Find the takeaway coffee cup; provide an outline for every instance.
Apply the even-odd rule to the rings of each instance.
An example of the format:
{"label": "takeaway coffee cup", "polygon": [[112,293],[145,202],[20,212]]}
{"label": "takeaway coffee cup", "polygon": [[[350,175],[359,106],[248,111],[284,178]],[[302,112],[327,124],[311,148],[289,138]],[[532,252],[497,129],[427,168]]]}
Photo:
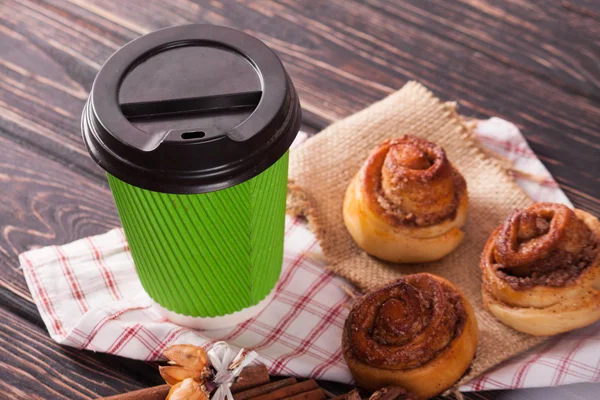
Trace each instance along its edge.
{"label": "takeaway coffee cup", "polygon": [[83,138],[91,156],[106,172],[140,280],[159,311],[173,322],[197,328],[219,328],[235,324],[253,316],[264,308],[272,296],[282,266],[288,150],[299,129],[301,110],[294,86],[275,53],[257,38],[230,28],[208,25],[187,25],[153,32],[128,43],[109,58],[98,73],[82,116]]}

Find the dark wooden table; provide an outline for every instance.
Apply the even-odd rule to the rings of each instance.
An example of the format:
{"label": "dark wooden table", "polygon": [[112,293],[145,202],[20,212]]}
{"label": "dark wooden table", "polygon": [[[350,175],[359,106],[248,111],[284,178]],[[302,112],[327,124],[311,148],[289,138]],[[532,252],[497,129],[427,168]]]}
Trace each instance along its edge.
{"label": "dark wooden table", "polygon": [[[279,53],[301,96],[307,130],[315,132],[400,88],[407,80],[418,79],[444,99],[460,101],[460,112],[475,117],[499,116],[518,124],[534,149],[576,206],[600,216],[600,2],[595,0],[543,1],[515,0],[398,1],[370,0],[276,1],[170,1],[0,0],[0,320],[0,399],[88,399],[161,383],[155,365],[58,346],[49,338],[30,295],[16,258],[19,253],[35,247],[65,243],[119,226],[119,221],[103,172],[89,157],[80,138],[79,119],[84,101],[97,71],[110,54],[133,38],[158,28],[195,22],[232,26],[259,37]],[[563,388],[472,394],[467,398],[596,398],[598,385],[577,385]]]}

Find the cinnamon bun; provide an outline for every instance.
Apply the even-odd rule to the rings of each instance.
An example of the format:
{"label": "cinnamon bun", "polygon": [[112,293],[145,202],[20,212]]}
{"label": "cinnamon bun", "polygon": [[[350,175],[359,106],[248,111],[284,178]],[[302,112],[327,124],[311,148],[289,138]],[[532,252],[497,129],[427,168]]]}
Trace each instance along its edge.
{"label": "cinnamon bun", "polygon": [[384,260],[399,263],[412,263],[433,261],[441,258],[454,250],[462,241],[464,234],[460,229],[466,222],[468,200],[465,180],[447,158],[444,150],[432,142],[413,136],[406,135],[400,138],[385,141],[373,151],[349,185],[346,192],[343,207],[343,216],[347,228],[357,245],[370,254]]}
{"label": "cinnamon bun", "polygon": [[422,398],[428,398],[442,392],[454,384],[467,370],[475,354],[478,340],[478,334],[476,318],[469,302],[455,286],[443,278],[427,273],[421,273],[407,276],[387,286],[367,294],[356,301],[346,321],[343,332],[343,350],[346,361],[357,383],[366,389],[375,390],[387,386],[400,386]]}
{"label": "cinnamon bun", "polygon": [[539,336],[558,334],[588,325],[600,319],[600,224],[597,218],[586,212],[559,204],[539,203],[527,209],[514,211],[502,225],[492,233],[484,249],[480,265],[483,280],[482,291],[484,306],[501,322],[519,331]]}

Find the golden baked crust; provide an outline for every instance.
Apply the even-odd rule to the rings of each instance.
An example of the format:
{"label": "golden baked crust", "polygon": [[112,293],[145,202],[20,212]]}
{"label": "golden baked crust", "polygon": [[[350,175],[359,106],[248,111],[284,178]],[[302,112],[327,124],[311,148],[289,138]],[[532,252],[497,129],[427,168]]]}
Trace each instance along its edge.
{"label": "golden baked crust", "polygon": [[385,141],[373,151],[349,185],[344,199],[343,214],[346,226],[356,243],[369,254],[391,262],[408,263],[433,261],[443,257],[455,249],[461,242],[464,234],[460,229],[466,221],[468,200],[465,180],[448,160],[442,148],[423,139],[407,135],[397,139]]}
{"label": "golden baked crust", "polygon": [[428,273],[422,273],[407,276],[389,285],[368,294],[357,300],[345,323],[342,341],[345,359],[357,383],[366,389],[373,390],[392,385],[400,386],[422,398],[428,398],[442,392],[454,384],[467,370],[475,354],[478,338],[477,321],[469,302],[457,288],[445,279]]}
{"label": "golden baked crust", "polygon": [[484,306],[503,323],[519,331],[538,336],[558,334],[588,325],[600,319],[600,221],[589,213],[579,210],[572,210],[563,205],[550,203],[538,203],[526,210],[516,211],[508,217],[504,224],[493,232],[484,249],[480,265],[483,280],[482,291]]}

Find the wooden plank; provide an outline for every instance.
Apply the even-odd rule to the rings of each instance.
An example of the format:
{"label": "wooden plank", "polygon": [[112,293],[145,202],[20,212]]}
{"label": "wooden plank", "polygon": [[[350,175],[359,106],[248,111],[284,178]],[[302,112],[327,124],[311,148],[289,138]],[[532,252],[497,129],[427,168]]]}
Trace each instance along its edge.
{"label": "wooden plank", "polygon": [[[79,137],[79,114],[99,65],[118,47],[137,36],[154,29],[191,22],[207,22],[241,28],[263,39],[281,55],[301,94],[307,124],[316,129],[356,111],[396,89],[409,79],[420,79],[445,100],[459,99],[464,113],[476,116],[499,115],[518,124],[576,205],[600,215],[598,140],[600,129],[598,93],[599,68],[596,56],[600,40],[597,3],[587,0],[552,1],[539,5],[524,1],[501,2],[465,0],[455,1],[325,1],[238,2],[231,0],[194,3],[188,0],[162,1],[3,0],[0,21],[0,146],[4,150],[0,162],[0,269],[3,275],[0,286],[0,345],[0,360],[8,367],[2,383],[2,391],[10,398],[95,398],[162,383],[153,365],[59,346],[48,337],[15,260],[18,253],[37,246],[64,243],[120,225],[102,172],[89,158]],[[490,392],[465,396],[469,398],[516,398],[525,395],[543,399],[593,396],[592,384],[574,387],[522,392]],[[339,393],[349,390],[342,385],[335,385]]]}
{"label": "wooden plank", "polygon": [[49,338],[45,329],[30,323],[8,312],[2,307],[0,311],[0,318],[4,323],[0,325],[0,359],[3,365],[2,378],[0,382],[1,398],[20,399],[63,399],[67,400],[88,399],[122,393],[144,387],[157,385],[162,383],[155,365],[108,355],[59,346]]}
{"label": "wooden plank", "polygon": [[[600,50],[600,25],[589,19],[582,19],[580,15],[574,15],[564,1],[531,2],[527,1],[509,1],[501,2],[489,0],[427,1],[416,0],[392,2],[368,0],[368,4],[378,11],[389,14],[422,30],[461,44],[477,53],[486,55],[502,63],[538,77],[578,94],[600,98],[600,65],[595,57]],[[577,9],[590,7],[571,5]]]}
{"label": "wooden plank", "polygon": [[584,17],[588,17],[594,20],[600,20],[600,3],[595,0],[561,0],[561,5],[564,9]]}
{"label": "wooden plank", "polygon": [[[200,5],[187,1],[174,2],[168,6],[161,2],[101,2],[52,0],[49,4],[23,0],[18,2],[8,1],[4,18],[6,42],[11,41],[7,60],[13,64],[0,71],[15,81],[20,81],[18,68],[36,74],[21,87],[3,91],[0,101],[6,116],[0,127],[29,144],[38,146],[92,174],[101,174],[87,156],[79,137],[79,112],[83,103],[82,94],[88,89],[97,68],[118,46],[139,34],[169,25],[188,22],[207,22],[235,26],[258,36],[279,52],[298,88],[310,124],[321,126],[359,110],[403,85],[409,79],[419,79],[444,99],[460,101],[464,114],[478,116],[499,115],[518,124],[523,130],[536,152],[562,184],[577,188],[583,195],[574,199],[578,206],[600,214],[600,202],[593,191],[600,179],[592,171],[600,169],[597,153],[599,149],[600,106],[598,102],[585,96],[569,82],[557,86],[555,82],[568,82],[558,75],[545,79],[548,72],[508,54],[502,56],[517,60],[514,66],[476,49],[489,41],[502,42],[505,32],[500,30],[483,31],[483,27],[496,21],[495,9],[485,9],[473,15],[468,35],[460,32],[446,37],[429,28],[432,15],[412,6],[399,11],[382,1],[359,2],[339,1],[312,3],[307,1],[251,2],[216,1]],[[78,92],[72,99],[34,78],[38,76],[51,81],[50,72]],[[531,11],[522,3],[519,8],[513,4],[503,12],[510,21]],[[550,27],[558,26],[559,16],[546,12],[538,17]],[[446,22],[462,9],[454,7],[450,10],[439,8],[439,14]],[[596,63],[591,69],[582,68],[591,78],[582,80],[584,87],[596,85],[590,80],[598,71]],[[540,40],[553,30],[545,27],[539,34]],[[585,59],[576,52],[571,57],[587,65]],[[534,53],[541,64],[545,53]],[[560,57],[566,58],[566,49],[561,48]],[[430,7],[447,7],[432,2]],[[578,201],[591,195],[592,201]]]}
{"label": "wooden plank", "polygon": [[[7,290],[2,305],[8,304],[15,297],[32,301],[16,257],[19,253],[37,247],[67,243],[83,237],[102,233],[120,225],[115,206],[104,178],[94,178],[80,174],[77,169],[70,169],[57,162],[45,158],[43,154],[17,144],[0,135],[0,146],[2,153],[0,160],[0,221],[2,221],[0,235],[0,267],[2,271],[1,287]],[[31,307],[23,307],[26,312],[32,312]]]}

